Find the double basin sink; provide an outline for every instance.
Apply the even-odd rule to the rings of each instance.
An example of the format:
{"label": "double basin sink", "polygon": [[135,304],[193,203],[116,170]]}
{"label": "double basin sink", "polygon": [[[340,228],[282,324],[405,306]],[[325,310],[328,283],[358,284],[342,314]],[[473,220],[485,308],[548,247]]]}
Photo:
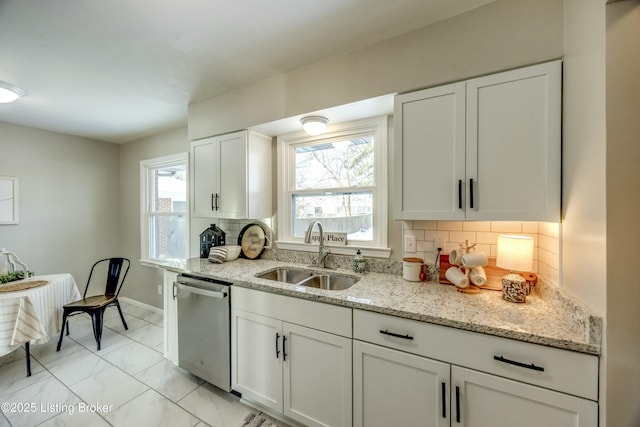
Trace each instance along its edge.
{"label": "double basin sink", "polygon": [[327,290],[342,290],[347,289],[354,285],[360,279],[357,277],[333,273],[318,272],[300,268],[288,267],[282,267],[257,274],[256,277],[271,280],[294,284],[298,286],[302,286]]}

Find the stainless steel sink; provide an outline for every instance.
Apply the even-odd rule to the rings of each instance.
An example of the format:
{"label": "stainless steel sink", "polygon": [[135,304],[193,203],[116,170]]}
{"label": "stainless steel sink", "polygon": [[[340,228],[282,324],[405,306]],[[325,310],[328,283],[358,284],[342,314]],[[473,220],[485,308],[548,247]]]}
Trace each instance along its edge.
{"label": "stainless steel sink", "polygon": [[329,290],[342,290],[347,289],[354,285],[360,278],[346,275],[329,273],[320,273],[309,270],[289,267],[281,267],[255,275],[259,278],[289,283],[307,287]]}
{"label": "stainless steel sink", "polygon": [[260,278],[289,283],[296,284],[302,281],[311,277],[314,273],[308,270],[292,268],[277,268],[277,269],[261,273],[255,276]]}
{"label": "stainless steel sink", "polygon": [[357,277],[327,274],[317,274],[319,275],[314,275],[297,284],[297,285],[329,290],[342,290],[347,289],[354,285],[359,279]]}

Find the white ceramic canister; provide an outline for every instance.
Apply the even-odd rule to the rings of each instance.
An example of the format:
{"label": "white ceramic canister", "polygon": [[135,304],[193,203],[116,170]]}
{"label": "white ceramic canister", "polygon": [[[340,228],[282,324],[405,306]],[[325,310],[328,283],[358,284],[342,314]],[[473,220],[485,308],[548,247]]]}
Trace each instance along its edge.
{"label": "white ceramic canister", "polygon": [[403,259],[403,279],[409,281],[413,281],[415,282],[420,281],[420,272],[424,261],[420,258],[408,257]]}

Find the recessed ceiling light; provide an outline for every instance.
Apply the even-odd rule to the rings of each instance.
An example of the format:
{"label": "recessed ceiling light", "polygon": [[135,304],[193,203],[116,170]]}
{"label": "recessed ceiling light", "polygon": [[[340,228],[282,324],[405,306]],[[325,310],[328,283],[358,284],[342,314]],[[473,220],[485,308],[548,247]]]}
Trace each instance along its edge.
{"label": "recessed ceiling light", "polygon": [[14,101],[20,97],[26,95],[25,91],[14,85],[0,81],[0,103],[9,103]]}
{"label": "recessed ceiling light", "polygon": [[314,136],[321,134],[325,130],[328,120],[326,117],[318,116],[306,116],[301,119],[302,126],[307,133]]}

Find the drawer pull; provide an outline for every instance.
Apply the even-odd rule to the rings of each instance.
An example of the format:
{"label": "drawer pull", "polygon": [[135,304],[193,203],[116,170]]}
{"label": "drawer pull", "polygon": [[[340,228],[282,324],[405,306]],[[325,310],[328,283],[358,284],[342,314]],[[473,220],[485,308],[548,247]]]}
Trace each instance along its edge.
{"label": "drawer pull", "polygon": [[381,334],[388,335],[394,337],[410,340],[413,340],[413,337],[407,334],[406,335],[402,335],[391,332],[390,332],[387,330],[381,330],[379,331]]}
{"label": "drawer pull", "polygon": [[442,417],[446,419],[447,418],[446,403],[446,383],[444,382],[441,383],[442,399]]}
{"label": "drawer pull", "polygon": [[456,423],[460,423],[461,419],[460,400],[460,387],[456,386],[455,390],[456,404]]}
{"label": "drawer pull", "polygon": [[544,371],[544,368],[536,365],[532,363],[530,364],[519,362],[513,360],[507,359],[501,356],[494,356],[494,360],[505,363],[513,365],[520,367],[529,369],[542,372]]}

